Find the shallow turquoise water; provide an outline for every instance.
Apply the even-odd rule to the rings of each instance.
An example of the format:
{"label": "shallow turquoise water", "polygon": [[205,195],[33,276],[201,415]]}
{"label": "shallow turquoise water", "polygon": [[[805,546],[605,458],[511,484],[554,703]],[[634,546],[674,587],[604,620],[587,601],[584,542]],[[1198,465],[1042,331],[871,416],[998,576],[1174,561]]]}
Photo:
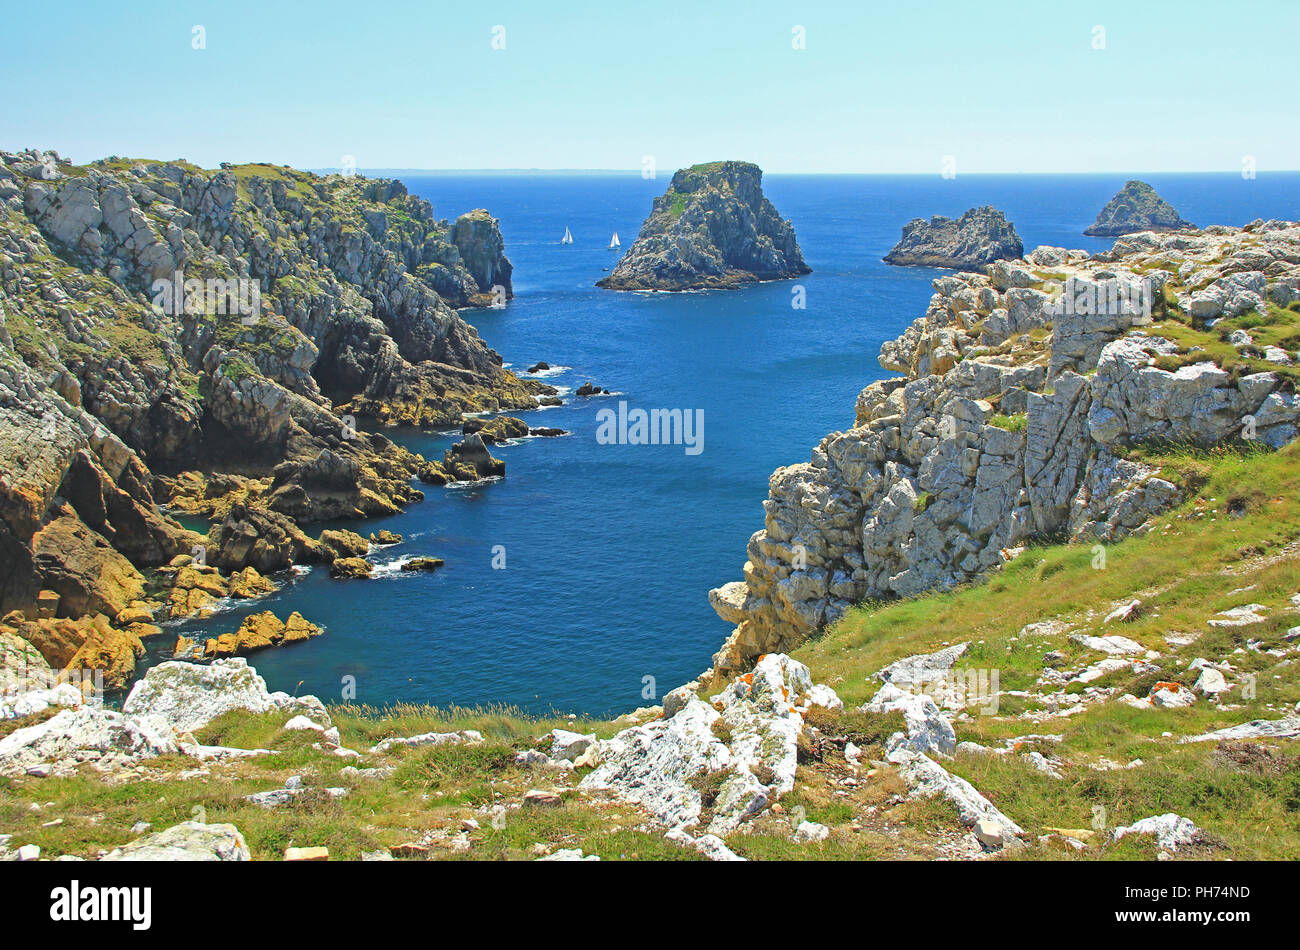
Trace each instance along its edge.
{"label": "shallow turquoise water", "polygon": [[[807,291],[807,310],[792,310],[791,281],[707,294],[639,295],[597,290],[593,285],[618,258],[605,247],[615,230],[629,247],[652,200],[668,183],[631,176],[433,176],[406,180],[446,218],[481,205],[499,217],[515,269],[515,298],[507,309],[464,314],[517,371],[539,360],[570,368],[547,381],[574,389],[587,379],[623,394],[526,414],[530,425],[560,426],[573,434],[494,449],[509,464],[506,480],[471,488],[426,488],[427,500],[399,516],[351,525],[363,534],[384,527],[405,535],[404,545],[376,552],[381,564],[410,553],[442,556],[447,566],[434,575],[390,573],[369,581],[334,581],[318,568],[269,598],[175,630],[189,632],[232,630],[247,612],[298,610],[328,631],[310,643],[260,653],[249,659],[274,688],[340,699],[345,677],[355,677],[357,702],[514,703],[533,711],[620,712],[650,702],[648,676],[657,696],[704,670],[729,629],[707,606],[707,589],[740,577],[747,539],[762,523],[768,476],[776,466],[802,461],[825,433],[852,425],[854,398],[865,384],[883,375],[875,359],[880,345],[924,311],[936,271],[886,267],[880,260],[910,217],[958,213],[988,202],[1008,212],[1028,249],[1042,243],[1101,250],[1110,243],[1080,234],[1123,181],[1123,176],[799,177],[768,176],[764,190],[792,221],[812,273],[798,281]],[[1300,174],[1240,176],[1145,176],[1185,217],[1198,223],[1243,224],[1256,217],[1300,218]],[[596,413],[621,399],[632,407],[704,410],[704,451],[689,456],[682,446],[598,445]],[[438,433],[404,432],[393,437],[428,456],[439,457],[453,439]],[[492,569],[494,547],[505,546],[506,570]],[[566,226],[575,244],[558,244]]]}

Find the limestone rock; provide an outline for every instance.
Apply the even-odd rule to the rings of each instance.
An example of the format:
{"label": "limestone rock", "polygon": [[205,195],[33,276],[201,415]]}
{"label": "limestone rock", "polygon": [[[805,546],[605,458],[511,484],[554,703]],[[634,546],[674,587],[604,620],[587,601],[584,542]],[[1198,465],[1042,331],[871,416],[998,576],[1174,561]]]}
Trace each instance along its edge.
{"label": "limestone rock", "polygon": [[382,740],[369,750],[369,754],[382,754],[394,748],[447,744],[477,744],[483,741],[482,735],[475,730],[462,730],[457,732],[445,733],[431,732],[408,737],[395,737]]}
{"label": "limestone rock", "polygon": [[793,835],[793,840],[797,843],[806,843],[826,840],[830,833],[828,826],[813,822],[804,821],[799,824]]}
{"label": "limestone rock", "polygon": [[162,719],[177,733],[181,734],[197,730],[219,716],[233,709],[245,709],[256,714],[279,709],[301,709],[314,718],[323,721],[324,709],[314,697],[291,697],[286,694],[269,692],[262,677],[242,658],[216,659],[205,665],[170,660],[150,668],[142,679],[136,682],[123,704],[123,712],[139,717],[152,716]]}
{"label": "limestone rock", "polygon": [[[1189,363],[1177,344],[1143,329],[1164,315],[1171,278],[1185,288],[1215,285],[1246,303],[1282,285],[1259,283],[1271,260],[1288,268],[1300,265],[1300,226],[1282,222],[1267,231],[1221,228],[1192,233],[1143,233],[1120,238],[1110,251],[1094,254],[1042,247],[1023,260],[999,260],[983,271],[937,276],[928,308],[898,337],[880,346],[881,366],[904,375],[871,383],[858,396],[852,426],[824,437],[806,462],[781,467],[771,476],[762,521],[744,552],[742,578],[709,592],[710,603],[735,628],[713,658],[714,673],[730,676],[748,669],[761,655],[789,651],[864,600],[890,600],[971,584],[999,569],[1035,538],[1063,536],[1080,543],[1113,542],[1150,530],[1158,516],[1183,500],[1182,491],[1153,468],[1125,457],[1136,444],[1165,440],[1211,446],[1241,436],[1248,421],[1265,444],[1278,448],[1300,436],[1300,401],[1275,372],[1229,373],[1209,360]],[[1213,622],[1244,622],[1227,615]]]}
{"label": "limestone rock", "polygon": [[913,797],[930,797],[941,796],[953,803],[963,824],[973,828],[981,821],[987,822],[983,827],[986,837],[996,832],[1004,841],[1023,834],[1023,830],[985,798],[966,780],[950,774],[941,766],[918,752],[899,747],[889,753],[887,760],[897,766],[899,775],[910,786]]}
{"label": "limestone rock", "polygon": [[918,752],[933,752],[951,755],[956,748],[956,736],[950,721],[942,714],[934,700],[928,695],[909,692],[891,683],[887,683],[877,691],[873,699],[863,706],[863,710],[881,713],[902,712],[907,728],[907,735],[891,738],[887,747],[891,749],[900,745]]}
{"label": "limestone rock", "polygon": [[1196,701],[1196,694],[1186,687],[1176,682],[1162,681],[1152,686],[1149,696],[1150,701],[1154,706],[1162,708],[1178,708],[1193,705]]}
{"label": "limestone rock", "polygon": [[560,729],[554,729],[551,733],[552,742],[550,756],[557,759],[573,761],[579,758],[590,748],[596,744],[596,738],[594,734],[583,735]]}
{"label": "limestone rock", "polygon": [[234,825],[226,823],[207,824],[195,821],[187,821],[159,832],[149,834],[111,852],[101,860],[108,861],[251,861],[251,852],[242,835]]}
{"label": "limestone rock", "polygon": [[1256,720],[1246,723],[1184,738],[1182,742],[1220,741],[1265,738],[1293,738],[1300,737],[1300,716],[1291,716],[1276,720]]}
{"label": "limestone rock", "polygon": [[[707,810],[713,813],[707,828],[711,834],[727,834],[793,788],[797,763],[797,745],[813,686],[807,668],[783,654],[771,654],[758,663],[751,673],[737,679],[715,699],[716,707],[690,695],[671,717],[632,727],[599,744],[601,762],[579,785],[587,789],[606,789],[637,803],[668,828],[690,828],[700,824]],[[703,787],[711,785],[710,802],[704,797]]]}
{"label": "limestone rock", "polygon": [[1116,828],[1113,833],[1114,840],[1133,834],[1151,834],[1156,836],[1159,847],[1172,851],[1196,843],[1202,833],[1193,821],[1173,813],[1145,818],[1130,825]]}
{"label": "limestone rock", "polygon": [[177,746],[165,722],[154,717],[125,715],[98,707],[86,705],[62,711],[42,722],[15,730],[0,740],[0,775],[20,775],[37,765],[51,765],[57,770],[83,762],[100,762],[108,765],[129,763],[136,760],[177,751]]}

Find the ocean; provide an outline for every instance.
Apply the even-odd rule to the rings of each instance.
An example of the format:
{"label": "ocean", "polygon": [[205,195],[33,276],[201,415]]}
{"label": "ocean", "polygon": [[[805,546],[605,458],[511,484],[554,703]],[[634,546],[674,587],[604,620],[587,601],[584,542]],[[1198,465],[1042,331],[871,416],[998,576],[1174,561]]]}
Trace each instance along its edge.
{"label": "ocean", "polygon": [[[1300,219],[1300,173],[1261,173],[1251,181],[1238,175],[958,176],[764,176],[764,191],[791,221],[812,274],[735,291],[679,294],[627,294],[593,287],[619,257],[606,247],[616,231],[627,250],[666,179],[624,175],[408,175],[403,180],[443,218],[484,206],[499,218],[514,269],[514,298],[505,309],[462,313],[517,372],[541,360],[560,368],[545,379],[568,390],[562,407],[521,414],[533,426],[561,427],[572,435],[496,447],[508,476],[476,487],[426,488],[426,500],[401,515],[344,525],[364,534],[386,528],[406,536],[402,545],[375,552],[380,572],[370,581],[335,581],[318,567],[269,597],[201,620],[174,623],[151,647],[149,663],[164,659],[175,633],[203,636],[235,629],[246,614],[268,609],[283,617],[295,609],[327,631],[314,641],[250,656],[270,687],[340,701],[351,686],[359,704],[512,705],[536,714],[553,711],[606,716],[650,704],[705,669],[730,629],[708,606],[707,590],[741,576],[747,540],[761,525],[769,475],[778,466],[802,462],[826,433],[852,426],[856,393],[884,373],[875,361],[880,346],[924,312],[936,270],[890,267],[880,262],[908,220],[990,203],[1008,214],[1028,249],[1043,244],[1100,250],[1111,243],[1081,233],[1129,176],[1149,181],[1184,217],[1198,224],[1245,224],[1257,217]],[[679,409],[703,420],[701,452],[678,445],[605,444],[597,439],[599,412],[624,401],[630,409]],[[388,431],[392,439],[437,459],[456,438],[450,432]],[[407,574],[391,568],[400,557],[428,554],[447,560],[436,574]],[[588,380],[616,393],[580,399],[571,392]],[[798,284],[806,306],[793,308]],[[559,243],[567,226],[575,242]]]}

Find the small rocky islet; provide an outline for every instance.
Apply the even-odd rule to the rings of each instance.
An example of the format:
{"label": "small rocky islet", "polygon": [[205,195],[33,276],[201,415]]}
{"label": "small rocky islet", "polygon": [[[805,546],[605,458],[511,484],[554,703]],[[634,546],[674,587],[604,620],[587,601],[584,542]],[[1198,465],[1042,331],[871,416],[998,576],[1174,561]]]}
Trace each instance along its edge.
{"label": "small rocky islet", "polygon": [[955,219],[937,215],[929,219],[915,218],[903,227],[901,239],[883,259],[886,263],[901,266],[931,267],[966,271],[979,269],[998,260],[1012,260],[1020,258],[1024,252],[1023,244],[1013,225],[1002,212],[989,205],[970,209]]}
{"label": "small rocky islet", "polygon": [[1085,236],[1114,237],[1145,231],[1183,231],[1195,229],[1195,225],[1183,219],[1169,203],[1159,196],[1151,185],[1139,180],[1130,180],[1107,203],[1100,211],[1095,222],[1084,231]]}
{"label": "small rocky islet", "polygon": [[756,164],[740,161],[720,161],[696,165],[676,171],[666,192],[657,198],[634,243],[607,278],[595,284],[606,289],[630,291],[676,291],[735,288],[755,282],[796,277],[812,272],[802,257],[791,222],[782,218],[761,189],[762,171]]}

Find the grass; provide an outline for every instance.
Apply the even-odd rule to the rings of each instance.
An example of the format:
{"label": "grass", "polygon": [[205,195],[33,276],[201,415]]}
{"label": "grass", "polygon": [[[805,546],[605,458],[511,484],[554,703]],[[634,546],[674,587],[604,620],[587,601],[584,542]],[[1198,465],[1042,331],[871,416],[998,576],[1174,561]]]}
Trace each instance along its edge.
{"label": "grass", "polygon": [[990,425],[1012,432],[1021,432],[1025,430],[1027,425],[1027,412],[1021,412],[1009,415],[995,414],[989,420]]}
{"label": "grass", "polygon": [[[1174,342],[1179,347],[1179,353],[1158,357],[1155,363],[1159,368],[1172,372],[1183,366],[1212,360],[1235,379],[1255,373],[1276,372],[1293,390],[1300,377],[1300,364],[1286,365],[1264,359],[1265,347],[1275,346],[1287,352],[1293,361],[1300,355],[1300,312],[1292,308],[1283,308],[1270,303],[1264,313],[1252,310],[1240,315],[1221,319],[1211,328],[1204,327],[1174,306],[1168,306],[1163,318],[1152,324],[1148,332]],[[1237,330],[1246,330],[1254,341],[1250,346],[1237,347],[1230,342],[1230,335]],[[1166,302],[1170,301],[1173,290],[1166,287]]]}
{"label": "grass", "polygon": [[[958,739],[999,747],[1005,739],[1029,733],[1062,734],[1061,744],[1039,750],[1061,758],[1063,779],[1052,779],[1016,755],[961,754],[949,765],[1028,830],[1031,842],[1047,827],[1089,828],[1096,808],[1104,809],[1104,829],[1081,855],[1034,843],[1029,857],[1154,857],[1149,841],[1110,842],[1109,829],[1170,810],[1191,818],[1210,834],[1211,848],[1200,856],[1294,860],[1300,853],[1300,742],[1248,743],[1266,750],[1274,766],[1266,771],[1233,762],[1214,742],[1180,745],[1175,739],[1255,719],[1287,715],[1300,700],[1300,680],[1289,663],[1265,652],[1286,646],[1282,635],[1300,622],[1300,610],[1288,602],[1299,587],[1294,544],[1300,536],[1300,446],[1273,452],[1248,442],[1206,450],[1180,446],[1145,446],[1132,453],[1189,491],[1187,504],[1160,519],[1151,533],[1105,547],[1101,569],[1091,545],[1034,546],[983,584],[891,604],[864,605],[794,655],[811,666],[815,679],[831,683],[850,707],[870,697],[878,685],[870,675],[893,660],[963,641],[972,643],[959,669],[997,668],[1003,689],[1026,689],[1040,675],[1048,651],[1062,652],[1061,665],[1080,665],[1098,658],[1059,632],[1025,632],[1032,623],[1059,617],[1086,634],[1120,632],[1162,655],[1163,671],[1141,677],[1126,670],[1092,683],[1144,695],[1156,679],[1196,680],[1186,667],[1194,657],[1229,658],[1236,668],[1233,690],[1221,708],[1204,700],[1182,709],[1137,709],[1113,700],[1092,705],[1076,715],[1035,722],[1017,718],[1024,709],[1003,699],[995,715],[975,715],[957,725]],[[1267,622],[1247,627],[1212,628],[1205,623],[1219,611],[1251,602],[1270,606]],[[1112,604],[1137,596],[1145,603],[1142,615],[1118,631],[1100,624]],[[1122,764],[1141,758],[1141,767],[1103,771],[1092,768],[1103,756]],[[1195,643],[1178,647],[1165,636],[1198,633]],[[1255,693],[1244,688],[1253,675]]]}
{"label": "grass", "polygon": [[[904,727],[899,714],[880,715],[856,709],[879,688],[873,674],[892,661],[962,641],[971,644],[957,669],[997,671],[1001,690],[1030,692],[954,719],[958,739],[995,749],[1027,734],[1060,736],[1060,741],[1034,740],[1007,754],[961,752],[945,764],[1025,828],[1028,847],[1006,858],[1151,859],[1157,852],[1149,838],[1112,839],[1114,827],[1169,810],[1193,819],[1207,834],[1204,843],[1178,856],[1278,860],[1300,859],[1300,742],[1180,743],[1176,739],[1259,718],[1279,718],[1300,704],[1300,680],[1289,661],[1267,652],[1287,648],[1286,631],[1300,624],[1296,563],[1300,537],[1300,444],[1275,452],[1249,442],[1209,449],[1145,444],[1130,453],[1182,487],[1186,503],[1158,519],[1150,533],[1098,548],[1088,544],[1034,545],[981,584],[904,601],[862,605],[794,654],[846,701],[845,712],[810,711],[811,737],[801,741],[796,788],[726,841],[740,855],[759,860],[935,858],[970,855],[970,838],[947,801],[912,799],[892,767],[880,763],[887,738]],[[579,772],[532,771],[514,763],[517,750],[541,747],[553,727],[610,736],[627,723],[525,716],[514,707],[446,708],[401,704],[384,707],[341,704],[330,709],[344,746],[364,752],[383,738],[434,731],[478,730],[483,744],[398,747],[359,764],[389,770],[387,779],[342,773],[349,762],[312,748],[316,734],[282,730],[288,714],[229,713],[200,731],[201,742],[270,750],[260,758],[202,763],[176,756],[147,761],[122,779],[109,781],[87,768],[69,779],[0,779],[0,826],[19,843],[38,843],[46,854],[91,856],[136,838],[131,825],[146,820],[157,829],[191,818],[236,824],[257,858],[276,859],[290,846],[325,845],[334,860],[419,841],[430,856],[458,860],[532,859],[560,848],[578,848],[606,859],[693,859],[699,856],[667,842],[634,806],[578,792]],[[1057,716],[1036,691],[1050,651],[1058,669],[1078,669],[1100,656],[1068,638],[1070,633],[1119,633],[1160,654],[1158,674],[1119,670],[1089,684],[1116,692],[1070,716]],[[1182,709],[1135,708],[1115,700],[1123,691],[1143,696],[1158,678],[1195,682],[1187,664],[1197,656],[1232,661],[1232,690],[1221,706],[1204,700]],[[342,799],[311,791],[286,806],[264,810],[244,800],[247,794],[280,787],[294,774],[310,789],[348,788]],[[1215,613],[1248,603],[1267,605],[1266,621],[1246,627],[1209,627]],[[1119,631],[1101,622],[1113,605],[1137,596],[1145,608]],[[790,833],[804,819],[831,829],[825,841],[796,844]],[[1065,848],[1050,828],[1094,829],[1083,851]],[[562,800],[552,808],[522,806],[522,795],[531,788],[554,789]],[[1032,748],[1053,759],[1062,778],[1047,776],[1019,754]],[[841,751],[846,740],[862,749],[862,769],[853,772]],[[726,775],[702,776],[696,788],[707,798]],[[1071,626],[1028,628],[1047,619]],[[1166,638],[1195,634],[1189,645]]]}

